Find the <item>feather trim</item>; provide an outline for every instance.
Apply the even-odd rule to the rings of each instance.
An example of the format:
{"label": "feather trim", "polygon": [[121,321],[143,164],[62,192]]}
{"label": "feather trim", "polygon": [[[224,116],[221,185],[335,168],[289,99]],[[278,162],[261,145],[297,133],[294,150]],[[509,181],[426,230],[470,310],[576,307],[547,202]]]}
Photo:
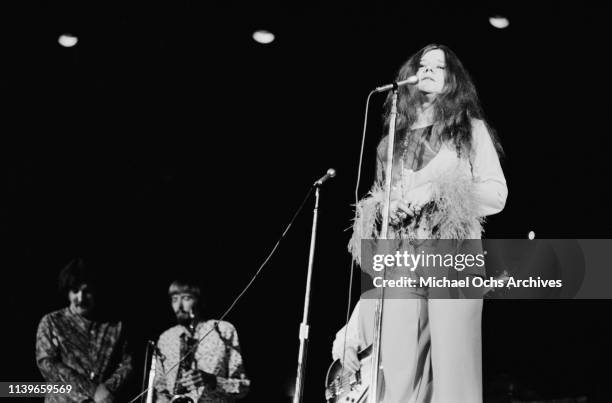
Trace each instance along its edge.
{"label": "feather trim", "polygon": [[[482,237],[484,218],[478,216],[478,202],[475,191],[475,185],[471,177],[458,167],[434,178],[431,182],[432,188],[432,201],[422,207],[421,212],[406,223],[395,226],[390,226],[390,239],[478,239]],[[353,233],[348,245],[348,249],[356,263],[361,265],[361,239],[379,239],[382,216],[381,212],[384,198],[384,190],[380,183],[376,183],[371,191],[355,207],[355,217],[353,221]]]}

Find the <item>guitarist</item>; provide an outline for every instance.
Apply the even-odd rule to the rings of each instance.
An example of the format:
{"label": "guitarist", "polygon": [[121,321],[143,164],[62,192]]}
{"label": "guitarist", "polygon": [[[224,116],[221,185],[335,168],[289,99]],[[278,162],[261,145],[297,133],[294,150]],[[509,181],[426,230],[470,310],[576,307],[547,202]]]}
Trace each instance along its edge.
{"label": "guitarist", "polygon": [[[412,299],[414,310],[403,310],[404,299],[385,299],[387,312],[402,312],[405,323],[416,323],[415,332],[410,331],[402,333],[390,331],[386,332],[386,343],[394,342],[401,349],[402,344],[411,338],[415,339],[413,351],[404,353],[405,355],[412,354],[414,364],[404,366],[407,370],[412,371],[412,377],[421,380],[410,386],[411,394],[422,397],[414,402],[428,402],[432,391],[431,375],[428,370],[431,364],[429,325],[427,311],[427,305],[421,298],[407,297]],[[371,360],[371,355],[360,361],[357,353],[369,347],[373,341],[373,336],[375,312],[376,289],[364,292],[355,306],[349,320],[348,324],[337,332],[332,348],[332,356],[334,360],[340,360],[346,370],[356,372],[367,360]],[[379,398],[386,402],[385,397],[385,373],[383,373],[379,387]],[[385,372],[391,382],[395,380],[394,374]],[[410,387],[407,382],[403,382],[406,388]],[[365,383],[370,379],[364,379]]]}
{"label": "guitarist", "polygon": [[340,360],[346,369],[355,372],[360,368],[361,364],[357,356],[357,352],[364,349],[372,342],[371,337],[368,341],[366,338],[365,330],[361,325],[365,322],[359,320],[360,312],[360,305],[362,301],[358,301],[350,317],[348,324],[338,331],[332,347],[332,358],[335,360]]}

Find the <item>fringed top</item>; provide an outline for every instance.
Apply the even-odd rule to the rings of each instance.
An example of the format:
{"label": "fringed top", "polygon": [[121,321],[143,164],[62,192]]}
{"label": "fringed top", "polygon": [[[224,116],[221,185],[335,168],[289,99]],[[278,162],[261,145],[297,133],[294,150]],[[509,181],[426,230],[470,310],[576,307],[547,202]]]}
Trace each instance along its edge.
{"label": "fringed top", "polygon": [[[475,119],[472,123],[472,151],[469,156],[459,156],[454,145],[440,142],[433,126],[407,131],[397,137],[392,176],[391,200],[399,198],[405,199],[409,193],[420,186],[432,186],[432,201],[426,204],[416,216],[395,226],[390,226],[388,239],[481,239],[483,217],[503,210],[507,194],[506,182],[494,146],[484,122]],[[377,239],[381,237],[380,232],[384,194],[384,176],[386,161],[387,137],[381,140],[377,150],[377,175],[371,191],[357,204],[352,237],[348,246],[355,261],[360,265],[361,239]]]}

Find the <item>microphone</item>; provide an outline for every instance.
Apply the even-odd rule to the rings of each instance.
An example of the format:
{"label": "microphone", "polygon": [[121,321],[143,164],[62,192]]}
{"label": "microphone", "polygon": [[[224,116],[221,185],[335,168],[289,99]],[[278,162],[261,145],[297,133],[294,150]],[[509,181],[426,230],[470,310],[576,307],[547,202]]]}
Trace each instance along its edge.
{"label": "microphone", "polygon": [[192,307],[192,309],[189,310],[189,315],[190,319],[189,326],[189,330],[192,335],[193,336],[195,332],[196,323],[195,322],[195,318],[196,320],[195,314]]}
{"label": "microphone", "polygon": [[323,176],[314,183],[313,186],[320,186],[327,180],[336,176],[336,172],[335,169],[331,168],[329,168],[324,176]]}
{"label": "microphone", "polygon": [[166,358],[165,355],[162,354],[160,349],[158,347],[156,342],[152,340],[148,340],[147,342],[149,345],[153,350],[154,355],[157,355],[163,362]]}
{"label": "microphone", "polygon": [[387,91],[392,89],[396,89],[399,87],[406,85],[412,85],[417,84],[419,80],[417,76],[410,76],[405,80],[399,81],[392,84],[385,85],[378,87],[373,91],[378,93]]}

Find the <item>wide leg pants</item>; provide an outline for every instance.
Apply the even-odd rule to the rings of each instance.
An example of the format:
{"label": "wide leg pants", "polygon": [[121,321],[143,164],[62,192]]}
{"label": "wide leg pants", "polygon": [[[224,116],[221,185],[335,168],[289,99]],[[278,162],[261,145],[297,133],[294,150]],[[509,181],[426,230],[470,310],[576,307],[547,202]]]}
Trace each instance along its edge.
{"label": "wide leg pants", "polygon": [[[482,403],[481,315],[483,303],[483,299],[426,299],[413,296],[413,297],[385,299],[382,331],[381,352],[381,362],[384,381],[383,403]],[[369,344],[372,340],[376,299],[362,299],[360,313],[360,330]]]}

